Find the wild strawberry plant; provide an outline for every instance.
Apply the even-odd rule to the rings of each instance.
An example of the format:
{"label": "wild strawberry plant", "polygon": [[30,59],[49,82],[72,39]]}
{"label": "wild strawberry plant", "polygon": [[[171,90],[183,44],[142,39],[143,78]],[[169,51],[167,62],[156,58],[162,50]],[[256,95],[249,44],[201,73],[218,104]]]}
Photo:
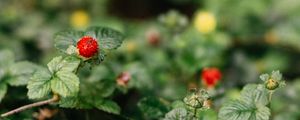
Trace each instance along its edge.
{"label": "wild strawberry plant", "polygon": [[[159,17],[160,25],[153,25],[145,31],[138,29],[127,29],[126,32],[134,34],[139,37],[132,37],[119,52],[108,62],[97,65],[104,60],[106,54],[111,50],[119,47],[123,39],[122,35],[118,32],[109,28],[97,27],[91,27],[84,31],[75,31],[71,30],[58,33],[55,37],[55,47],[63,54],[52,59],[47,65],[47,67],[38,66],[26,61],[14,62],[12,53],[8,51],[3,51],[0,56],[0,98],[7,92],[7,86],[12,86],[27,85],[28,93],[28,97],[34,101],[42,101],[21,107],[1,115],[7,116],[26,109],[47,104],[53,104],[63,108],[88,109],[97,109],[114,114],[120,114],[121,108],[123,116],[139,119],[160,119],[171,120],[175,119],[186,120],[200,119],[203,120],[251,119],[265,120],[270,119],[271,110],[270,106],[272,95],[276,89],[284,85],[279,71],[274,72],[269,75],[265,74],[261,76],[263,84],[250,84],[245,86],[242,91],[239,99],[226,102],[222,101],[224,90],[226,91],[228,86],[223,85],[221,79],[227,77],[227,74],[221,72],[221,68],[224,64],[224,54],[231,42],[227,34],[216,29],[217,24],[216,17],[212,12],[206,11],[200,12],[195,14],[193,26],[188,26],[188,20],[186,16],[174,11],[172,11]],[[187,88],[192,88],[187,95],[185,92]],[[241,65],[248,70],[249,64]],[[129,93],[120,97],[118,93]],[[89,20],[85,18],[82,23],[85,24]],[[79,16],[85,16],[84,14],[80,13]],[[174,102],[169,102],[174,100],[181,99]],[[224,105],[219,109],[220,104]],[[215,101],[218,105],[214,106]],[[237,82],[232,84],[236,86]],[[39,111],[46,111],[42,109]]]}
{"label": "wild strawberry plant", "polygon": [[0,116],[5,117],[30,108],[47,104],[56,104],[60,107],[69,108],[96,108],[110,113],[119,114],[120,110],[119,106],[113,101],[108,98],[115,89],[109,89],[115,87],[110,83],[104,82],[105,90],[98,93],[98,95],[92,95],[82,89],[86,86],[80,83],[86,80],[80,79],[79,72],[86,66],[92,67],[102,62],[107,52],[108,52],[119,47],[123,40],[123,35],[119,32],[109,28],[99,27],[91,27],[84,31],[73,31],[73,30],[61,32],[55,35],[55,47],[63,53],[63,55],[55,57],[47,64],[47,67],[38,66],[28,62],[19,62],[14,64],[13,55],[8,51],[1,51],[1,80],[1,91],[1,99],[4,95],[7,88],[7,84],[12,85],[27,85],[28,92],[27,94],[29,99],[39,100],[48,99],[21,107],[3,114]]}
{"label": "wild strawberry plant", "polygon": [[243,119],[248,120],[269,120],[271,115],[271,111],[270,106],[273,92],[277,89],[284,86],[285,82],[282,80],[282,76],[280,72],[278,71],[274,71],[270,74],[264,74],[260,76],[260,79],[264,82],[261,84],[250,84],[245,86],[241,92],[241,98],[237,100],[233,100],[229,101],[223,105],[223,106],[220,110],[218,118],[222,120],[232,119],[235,120]]}
{"label": "wild strawberry plant", "polygon": [[285,83],[282,79],[282,74],[278,71],[274,71],[270,74],[264,74],[259,77],[264,82],[260,84],[249,84],[245,86],[242,90],[240,94],[240,98],[236,100],[232,100],[225,102],[219,111],[213,109],[212,104],[212,97],[209,92],[204,89],[191,89],[190,93],[183,99],[176,101],[172,103],[169,103],[162,99],[158,98],[148,97],[141,100],[138,104],[139,108],[143,112],[145,119],[152,119],[175,120],[218,120],[216,119],[223,120],[269,120],[271,115],[271,109],[270,107],[272,96],[276,89],[283,87]]}

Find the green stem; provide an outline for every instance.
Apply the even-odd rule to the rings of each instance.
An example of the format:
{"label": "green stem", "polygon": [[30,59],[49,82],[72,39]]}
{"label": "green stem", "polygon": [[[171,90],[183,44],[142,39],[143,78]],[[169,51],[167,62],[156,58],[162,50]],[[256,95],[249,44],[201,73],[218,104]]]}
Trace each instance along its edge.
{"label": "green stem", "polygon": [[[269,103],[268,103],[267,107],[269,107],[271,113],[272,113],[271,104],[272,96],[274,92],[274,90],[270,90],[272,91],[269,91],[269,95],[268,99]],[[270,119],[272,119],[272,115],[271,114]]]}
{"label": "green stem", "polygon": [[196,119],[197,108],[194,108],[194,116]]}
{"label": "green stem", "polygon": [[77,76],[79,71],[79,70],[84,67],[85,64],[84,61],[83,62],[81,59],[79,64],[74,72]]}
{"label": "green stem", "polygon": [[272,90],[269,91],[268,102],[267,107],[269,107],[270,109],[271,105],[272,96],[274,92],[273,90]]}
{"label": "green stem", "polygon": [[274,91],[270,91],[269,94],[269,98],[268,99],[270,104],[272,97]]}
{"label": "green stem", "polygon": [[81,60],[78,66],[74,72],[76,75],[78,73],[79,69],[82,65],[82,64]]}

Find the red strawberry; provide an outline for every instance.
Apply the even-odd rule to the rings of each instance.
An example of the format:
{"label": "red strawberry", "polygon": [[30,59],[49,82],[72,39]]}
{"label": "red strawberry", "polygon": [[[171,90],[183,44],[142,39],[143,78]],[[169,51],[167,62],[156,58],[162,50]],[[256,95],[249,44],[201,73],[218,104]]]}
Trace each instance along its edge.
{"label": "red strawberry", "polygon": [[131,78],[131,74],[128,72],[122,72],[117,78],[117,84],[123,86],[127,86],[128,83]]}
{"label": "red strawberry", "polygon": [[89,36],[85,36],[81,38],[77,43],[77,47],[79,54],[80,55],[86,58],[89,58],[95,55],[98,51],[98,44],[95,38]]}
{"label": "red strawberry", "polygon": [[202,82],[208,87],[214,87],[221,78],[221,76],[222,76],[220,71],[218,70],[220,69],[214,68],[204,68],[202,72],[201,79],[202,77]]}

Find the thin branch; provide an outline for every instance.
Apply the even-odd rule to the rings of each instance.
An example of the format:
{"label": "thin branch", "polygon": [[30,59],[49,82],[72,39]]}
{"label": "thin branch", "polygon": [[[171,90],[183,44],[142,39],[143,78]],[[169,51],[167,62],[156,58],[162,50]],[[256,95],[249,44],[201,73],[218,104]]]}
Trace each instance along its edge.
{"label": "thin branch", "polygon": [[13,114],[26,110],[31,108],[40,106],[48,104],[57,102],[59,100],[59,96],[56,94],[54,94],[52,98],[47,100],[42,101],[30,104],[20,107],[10,111],[0,115],[2,116],[0,117],[6,117]]}

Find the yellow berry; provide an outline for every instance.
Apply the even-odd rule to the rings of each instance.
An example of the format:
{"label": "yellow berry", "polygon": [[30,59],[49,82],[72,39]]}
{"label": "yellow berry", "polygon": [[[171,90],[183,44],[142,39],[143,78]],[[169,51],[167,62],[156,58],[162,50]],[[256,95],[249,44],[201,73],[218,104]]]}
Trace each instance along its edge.
{"label": "yellow berry", "polygon": [[216,21],[215,17],[212,13],[204,11],[200,12],[196,13],[196,15],[194,21],[194,25],[196,29],[200,32],[204,34],[210,33],[214,31],[216,27]]}
{"label": "yellow berry", "polygon": [[137,44],[133,41],[128,41],[125,43],[126,51],[130,53],[135,51],[137,46]]}
{"label": "yellow berry", "polygon": [[278,37],[274,31],[272,30],[270,31],[266,33],[265,32],[264,38],[266,42],[270,44],[274,44],[278,41]]}
{"label": "yellow berry", "polygon": [[74,12],[73,12],[71,16],[70,22],[71,22],[72,27],[77,28],[86,28],[84,27],[88,26],[90,19],[90,18],[87,12],[82,10],[78,10]]}

